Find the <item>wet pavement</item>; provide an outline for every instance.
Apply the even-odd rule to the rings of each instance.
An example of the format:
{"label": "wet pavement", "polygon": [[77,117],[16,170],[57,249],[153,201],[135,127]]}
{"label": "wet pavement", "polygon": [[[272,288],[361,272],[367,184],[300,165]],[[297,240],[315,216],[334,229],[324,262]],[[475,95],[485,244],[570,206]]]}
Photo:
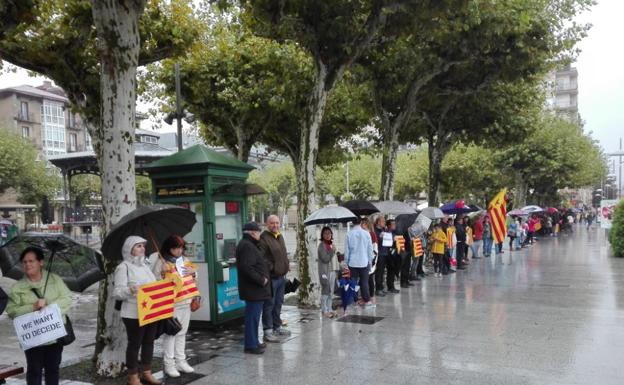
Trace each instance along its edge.
{"label": "wet pavement", "polygon": [[[378,300],[377,308],[368,310],[353,309],[352,314],[379,317],[371,324],[344,322],[320,318],[317,312],[288,307],[284,310],[293,336],[281,344],[270,344],[262,357],[242,353],[239,328],[220,333],[197,331],[190,338],[188,349],[198,374],[190,379],[195,384],[413,384],[621,384],[621,361],[624,356],[624,259],[610,258],[602,229],[587,230],[579,226],[571,236],[541,239],[536,245],[524,250],[511,252],[507,249],[502,257],[474,260],[468,269],[440,279],[430,277],[413,287]],[[93,348],[79,348],[92,343],[92,301],[80,299],[83,304],[74,305],[83,315],[74,316],[82,326],[77,333],[80,340],[66,349],[64,364],[89,356]],[[0,363],[24,361],[10,329],[11,325],[5,316],[0,316]],[[8,382],[12,384],[24,383],[18,379]]]}

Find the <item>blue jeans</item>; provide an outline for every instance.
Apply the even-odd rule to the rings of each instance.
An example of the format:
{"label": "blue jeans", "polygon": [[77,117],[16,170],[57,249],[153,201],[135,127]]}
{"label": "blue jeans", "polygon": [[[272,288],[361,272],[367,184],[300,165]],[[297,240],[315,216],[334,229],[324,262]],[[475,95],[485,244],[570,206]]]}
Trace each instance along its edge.
{"label": "blue jeans", "polygon": [[244,347],[252,349],[257,348],[259,343],[258,334],[258,330],[261,314],[262,314],[263,306],[267,301],[245,301],[244,328],[245,326],[244,335]]}
{"label": "blue jeans", "polygon": [[496,254],[501,254],[503,251],[503,242],[499,243],[496,243],[495,246]]}
{"label": "blue jeans", "polygon": [[483,241],[483,252],[485,256],[489,256],[491,255],[493,240],[492,238],[484,238]]}
{"label": "blue jeans", "polygon": [[263,328],[265,330],[269,329],[276,330],[282,326],[282,321],[280,316],[285,292],[285,277],[271,278],[273,294],[272,300],[264,302],[262,318]]}
{"label": "blue jeans", "polygon": [[360,291],[362,297],[365,302],[370,302],[369,280],[369,266],[366,267],[349,267],[351,274],[351,278],[355,279],[359,281]]}
{"label": "blue jeans", "polygon": [[472,256],[473,258],[478,257],[479,257],[479,251],[481,247],[482,241],[483,240],[474,240],[473,244],[471,246],[472,251],[473,255]]}

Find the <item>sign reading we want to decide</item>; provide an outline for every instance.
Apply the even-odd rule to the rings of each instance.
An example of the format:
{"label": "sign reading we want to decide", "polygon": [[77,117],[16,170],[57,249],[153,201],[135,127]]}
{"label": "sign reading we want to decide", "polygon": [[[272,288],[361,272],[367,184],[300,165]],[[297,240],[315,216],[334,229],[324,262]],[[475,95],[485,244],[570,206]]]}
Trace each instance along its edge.
{"label": "sign reading we want to decide", "polygon": [[51,304],[39,311],[32,312],[15,318],[13,322],[17,337],[23,350],[25,350],[48,343],[64,336],[67,334],[64,324],[60,309],[57,304]]}

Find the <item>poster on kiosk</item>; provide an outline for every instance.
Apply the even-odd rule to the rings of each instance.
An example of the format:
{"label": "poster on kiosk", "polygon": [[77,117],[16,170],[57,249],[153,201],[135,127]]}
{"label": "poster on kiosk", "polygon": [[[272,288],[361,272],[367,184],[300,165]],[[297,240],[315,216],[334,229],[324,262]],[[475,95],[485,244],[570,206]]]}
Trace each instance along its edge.
{"label": "poster on kiosk", "polygon": [[202,307],[192,314],[192,321],[216,324],[244,316],[244,303],[239,297],[235,253],[236,247],[242,236],[242,227],[247,218],[247,197],[251,194],[260,194],[265,192],[259,186],[246,184],[246,178],[253,167],[230,156],[222,154],[201,145],[196,145],[152,163],[145,168],[152,180],[154,202],[180,205],[192,211],[196,216],[196,223],[191,231],[184,236],[186,243],[186,256],[198,267],[197,282],[202,298]]}

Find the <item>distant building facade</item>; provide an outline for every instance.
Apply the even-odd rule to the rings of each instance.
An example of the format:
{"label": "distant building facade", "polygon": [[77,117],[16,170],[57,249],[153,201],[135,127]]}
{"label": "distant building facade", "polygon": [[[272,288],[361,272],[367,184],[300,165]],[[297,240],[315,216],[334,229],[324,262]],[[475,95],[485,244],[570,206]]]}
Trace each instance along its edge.
{"label": "distant building facade", "polygon": [[547,98],[546,105],[547,109],[554,111],[557,115],[562,116],[574,121],[580,121],[578,106],[578,72],[576,68],[569,65],[563,68],[551,71],[547,77]]}

